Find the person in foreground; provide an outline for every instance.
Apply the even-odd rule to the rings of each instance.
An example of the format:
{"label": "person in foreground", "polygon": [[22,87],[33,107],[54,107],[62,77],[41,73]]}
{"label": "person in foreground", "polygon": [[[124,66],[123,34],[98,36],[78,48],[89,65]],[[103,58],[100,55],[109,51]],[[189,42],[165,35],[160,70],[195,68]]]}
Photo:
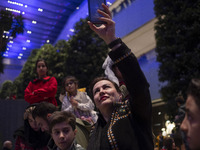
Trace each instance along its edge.
{"label": "person in foreground", "polygon": [[[56,106],[50,103],[46,102],[42,102],[37,105],[38,106],[34,109],[33,114],[33,118],[35,118],[36,122],[43,132],[49,133],[49,119],[54,112],[58,111]],[[86,148],[88,144],[88,141],[91,128],[92,127],[91,124],[86,121],[82,120],[78,118],[76,118],[76,130],[77,128],[76,139],[77,143],[81,145],[82,147]]]}
{"label": "person in foreground", "polygon": [[192,79],[189,85],[187,92],[187,98],[185,108],[186,114],[185,112],[185,117],[181,125],[181,129],[185,134],[187,138],[187,141],[191,150],[200,150],[200,115],[199,117],[200,111],[200,79]]}
{"label": "person in foreground", "polygon": [[76,119],[74,115],[70,112],[62,111],[56,111],[50,116],[49,121],[49,130],[51,134],[53,140],[49,141],[48,146],[49,150],[84,150],[84,148],[80,145],[76,143],[75,138],[77,130],[76,127]]}
{"label": "person in foreground", "polygon": [[131,51],[120,39],[115,37],[115,23],[111,17],[111,13],[106,5],[102,4],[104,11],[98,10],[99,13],[103,16],[99,19],[107,23],[97,27],[88,20],[89,27],[98,34],[108,45],[111,50],[108,55],[112,60],[118,68],[122,75],[130,95],[129,99],[122,101],[121,100],[122,95],[121,94],[118,86],[113,82],[107,78],[103,77],[96,78],[91,84],[91,89],[93,96],[94,101],[96,106],[100,113],[96,124],[89,141],[88,150],[111,150],[153,150],[153,137],[151,127],[151,114],[152,110],[151,101],[149,90],[149,85],[138,63],[137,59]]}

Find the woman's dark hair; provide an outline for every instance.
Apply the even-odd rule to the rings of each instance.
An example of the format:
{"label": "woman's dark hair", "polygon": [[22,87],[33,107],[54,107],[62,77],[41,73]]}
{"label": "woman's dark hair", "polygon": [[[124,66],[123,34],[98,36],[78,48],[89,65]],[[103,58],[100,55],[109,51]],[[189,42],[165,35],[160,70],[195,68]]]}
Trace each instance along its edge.
{"label": "woman's dark hair", "polygon": [[67,76],[63,79],[62,84],[61,94],[63,94],[63,96],[66,92],[65,88],[65,84],[66,80],[69,80],[73,82],[78,86],[78,79],[74,76],[70,76],[72,75],[68,76]]}
{"label": "woman's dark hair", "polygon": [[187,94],[188,96],[191,95],[194,99],[196,103],[198,106],[199,109],[200,107],[200,79],[192,79],[189,85],[187,90]]}
{"label": "woman's dark hair", "polygon": [[173,150],[173,146],[174,140],[170,137],[166,137],[163,142],[163,147],[164,145],[165,149],[169,150]]}
{"label": "woman's dark hair", "polygon": [[118,85],[114,82],[106,77],[98,77],[96,78],[91,82],[90,86],[89,90],[90,88],[90,93],[93,100],[94,95],[93,94],[93,88],[96,83],[102,80],[106,80],[112,83],[117,91],[118,93],[122,93],[121,92]]}
{"label": "woman's dark hair", "polygon": [[48,114],[50,113],[50,114],[56,111],[57,111],[57,107],[53,104],[45,101],[42,102],[37,104],[37,105],[33,111],[32,114],[33,118],[35,119],[36,117],[40,117],[44,119],[44,120],[48,122],[47,117]]}
{"label": "woman's dark hair", "polygon": [[32,128],[29,123],[28,119],[30,114],[32,114],[33,111],[37,105],[38,104],[33,104],[29,106],[28,106],[25,111],[24,114],[24,123],[23,127],[20,128],[15,131],[13,136],[14,136],[15,140],[16,139],[18,135],[19,136],[31,147],[35,149],[40,149],[46,147],[47,144],[50,138],[50,135],[48,133],[44,132],[40,131],[42,130],[36,131],[33,129]]}
{"label": "woman's dark hair", "polygon": [[47,75],[48,73],[48,65],[45,59],[41,58],[38,58],[35,64],[35,71],[37,75],[37,66],[38,62],[43,61],[44,62],[46,67],[47,67]]}

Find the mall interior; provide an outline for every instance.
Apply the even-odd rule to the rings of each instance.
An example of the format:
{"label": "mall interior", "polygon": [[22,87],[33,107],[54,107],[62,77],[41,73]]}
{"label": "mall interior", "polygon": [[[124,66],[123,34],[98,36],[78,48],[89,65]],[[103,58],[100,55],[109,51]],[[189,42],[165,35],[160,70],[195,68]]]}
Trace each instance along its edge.
{"label": "mall interior", "polygon": [[[88,15],[88,1],[86,0],[35,0],[28,1],[18,0],[17,2],[8,0],[2,0],[0,6],[1,9],[5,9],[23,14],[27,25],[27,32],[13,40],[13,43],[10,43],[9,51],[5,51],[4,60],[5,69],[3,74],[0,74],[0,85],[6,80],[14,80],[19,75],[22,68],[33,48],[37,48],[46,43],[55,44],[57,41],[62,39],[67,40],[73,33],[73,25],[81,18],[86,18]],[[158,81],[158,74],[159,64],[156,60],[156,55],[155,48],[156,46],[154,26],[156,22],[154,11],[154,4],[153,0],[107,0],[107,4],[108,4],[113,16],[113,19],[116,23],[116,35],[121,38],[128,46],[136,56],[145,75],[150,85],[150,92],[152,101],[153,119],[152,127],[155,135],[158,135],[161,131],[168,135],[171,133],[166,133],[167,129],[166,124],[167,119],[166,112],[166,103],[161,98],[159,91],[163,84]],[[0,114],[4,113],[9,113],[3,106],[0,110]],[[14,119],[13,122],[5,122],[5,126],[14,123],[21,123]],[[47,27],[46,30],[35,26],[41,24]],[[27,106],[23,104],[14,104],[18,111],[18,105],[24,105],[23,107]],[[34,35],[34,30],[38,32],[39,35]],[[73,3],[73,6],[69,7],[69,3]],[[32,35],[27,33],[28,31],[33,33]],[[7,131],[1,131],[7,134]],[[40,15],[45,12],[47,14]],[[49,14],[53,16],[45,16]],[[47,33],[39,33],[43,31]],[[22,43],[23,39],[26,43]],[[38,12],[34,12],[35,9]],[[55,29],[59,27],[59,30]],[[9,134],[6,138],[9,138]],[[16,46],[17,50],[14,49]],[[56,26],[58,24],[61,26]],[[1,117],[1,119],[6,119]]]}

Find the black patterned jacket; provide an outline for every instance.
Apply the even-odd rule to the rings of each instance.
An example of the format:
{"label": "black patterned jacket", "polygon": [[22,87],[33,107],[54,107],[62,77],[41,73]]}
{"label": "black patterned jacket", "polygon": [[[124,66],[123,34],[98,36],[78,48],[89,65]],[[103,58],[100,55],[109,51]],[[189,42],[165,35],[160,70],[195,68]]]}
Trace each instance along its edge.
{"label": "black patterned jacket", "polygon": [[110,58],[114,61],[122,74],[126,85],[130,95],[130,97],[126,102],[116,103],[115,108],[112,114],[111,120],[107,124],[104,118],[100,114],[94,130],[91,135],[88,147],[88,150],[149,150],[153,150],[153,142],[151,126],[151,120],[152,108],[150,95],[149,90],[149,85],[138,63],[137,59],[128,47],[124,43],[114,51],[111,51],[109,54]]}

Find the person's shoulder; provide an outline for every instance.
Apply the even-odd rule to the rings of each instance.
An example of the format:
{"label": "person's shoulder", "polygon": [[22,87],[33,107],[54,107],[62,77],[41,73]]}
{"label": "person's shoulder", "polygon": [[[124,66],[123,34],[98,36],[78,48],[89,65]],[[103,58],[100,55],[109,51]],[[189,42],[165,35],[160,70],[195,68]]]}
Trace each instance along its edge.
{"label": "person's shoulder", "polygon": [[80,145],[79,144],[75,144],[75,150],[85,150],[85,148],[84,148]]}

